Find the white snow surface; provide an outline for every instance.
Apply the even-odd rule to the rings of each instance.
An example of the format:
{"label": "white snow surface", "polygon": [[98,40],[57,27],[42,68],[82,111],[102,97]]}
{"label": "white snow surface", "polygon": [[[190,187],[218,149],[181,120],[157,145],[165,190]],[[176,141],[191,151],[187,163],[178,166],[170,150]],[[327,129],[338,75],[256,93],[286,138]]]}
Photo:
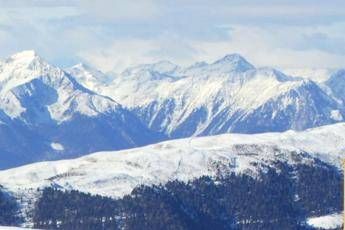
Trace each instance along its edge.
{"label": "white snow surface", "polygon": [[[271,161],[281,160],[290,164],[301,163],[312,164],[312,159],[300,153],[306,152],[337,167],[341,168],[341,161],[345,153],[345,123],[336,124],[312,129],[301,132],[289,131],[282,133],[271,133],[247,135],[243,134],[226,134],[214,136],[182,139],[164,142],[134,149],[109,152],[99,152],[76,159],[36,163],[8,170],[0,171],[0,184],[13,194],[19,194],[26,190],[53,185],[63,189],[75,189],[86,192],[114,197],[121,197],[129,193],[138,185],[164,184],[169,181],[175,179],[186,181],[194,179],[204,175],[214,176],[223,170],[229,170],[229,165],[233,165],[232,170],[237,173],[245,173],[255,176],[259,169],[264,169],[263,165],[270,165]],[[254,166],[250,163],[258,163],[259,166]]]}
{"label": "white snow surface", "polygon": [[311,217],[307,219],[307,224],[315,228],[322,229],[333,229],[341,227],[343,223],[343,213],[334,213],[334,214],[316,217]]}
{"label": "white snow surface", "polygon": [[343,116],[341,114],[339,110],[332,110],[331,113],[331,118],[336,121],[341,121],[343,120]]}
{"label": "white snow surface", "polygon": [[[121,101],[121,103],[130,108],[135,107],[144,106],[151,102],[156,101],[161,102],[167,99],[173,99],[181,103],[173,116],[177,118],[172,122],[180,123],[195,109],[205,105],[210,111],[217,101],[225,100],[224,106],[232,105],[236,109],[253,109],[261,105],[270,99],[299,86],[305,82],[301,81],[285,81],[289,78],[281,73],[269,68],[255,70],[251,68],[246,68],[238,70],[232,66],[229,67],[223,62],[206,66],[207,67],[204,71],[203,67],[196,67],[191,74],[191,70],[186,70],[188,75],[185,76],[173,77],[148,71],[145,69],[126,76],[118,76],[109,86],[102,89],[100,93],[111,97],[115,100]],[[213,66],[214,65],[225,68],[224,71]],[[256,92],[261,92],[259,96]],[[172,124],[173,127],[178,124]]]}
{"label": "white snow surface", "polygon": [[[152,74],[147,72],[125,78],[116,77],[111,85],[102,89],[101,94],[107,95],[120,102],[126,107],[131,108],[144,107],[151,103],[157,101],[158,105],[155,109],[156,115],[152,115],[152,120],[148,124],[152,123],[156,116],[159,116],[160,108],[166,100],[171,100],[177,103],[176,108],[166,117],[171,119],[166,121],[161,125],[166,126],[167,133],[171,132],[177,127],[185,122],[196,109],[203,107],[208,111],[208,117],[206,121],[202,122],[195,133],[195,135],[200,134],[215,118],[221,110],[231,107],[229,117],[237,111],[251,111],[273,98],[274,98],[302,85],[304,81],[294,81],[282,82],[276,78],[274,71],[263,69],[264,70],[250,71],[242,73],[232,73],[232,78],[227,74],[202,75],[177,78],[172,79],[168,77],[160,79],[152,79]],[[213,108],[218,104],[220,105],[214,113]],[[287,106],[292,102],[288,102],[283,106]],[[255,93],[260,91],[260,94]]]}
{"label": "white snow surface", "polygon": [[66,71],[78,80],[78,82],[84,86],[85,86],[90,89],[98,89],[103,85],[105,85],[109,83],[112,79],[111,77],[92,67],[83,63],[80,63],[76,65],[66,70]]}
{"label": "white snow surface", "polygon": [[59,151],[63,151],[64,149],[63,145],[59,143],[55,142],[52,142],[51,145],[52,149]]}
{"label": "white snow surface", "polygon": [[58,122],[69,120],[74,114],[78,113],[89,116],[95,116],[100,113],[104,113],[108,111],[115,110],[119,105],[111,99],[98,95],[90,91],[78,84],[61,69],[57,67],[50,65],[33,51],[24,51],[14,55],[0,63],[0,109],[3,109],[6,114],[12,118],[22,118],[24,112],[28,110],[24,102],[28,98],[32,97],[36,99],[30,101],[41,100],[39,101],[49,100],[46,105],[51,117]]}
{"label": "white snow surface", "polygon": [[[260,111],[273,119],[279,114],[288,114],[287,110],[294,108],[296,114],[302,115],[305,108],[313,105],[313,99],[308,94],[308,90],[313,87],[315,83],[311,81],[309,75],[303,75],[303,78],[289,76],[272,68],[256,68],[238,54],[231,54],[210,64],[204,62],[195,64],[187,68],[183,68],[166,61],[129,68],[105,84],[88,84],[98,77],[87,74],[79,74],[84,72],[78,71],[79,67],[72,68],[71,73],[75,70],[77,79],[99,94],[108,96],[131,110],[133,110],[153,129],[164,132],[170,136],[177,130],[189,122],[193,124],[190,131],[192,136],[204,134],[211,135],[228,132],[233,132],[233,127],[229,123],[229,119],[233,117],[232,124],[248,118],[261,107],[267,110]],[[303,121],[294,120],[289,128],[299,130],[304,128],[304,123],[317,123],[322,115],[313,117],[305,114]],[[324,110],[337,109],[333,104],[330,109],[326,104]],[[337,121],[342,117],[338,116],[336,120],[332,116],[330,120]],[[325,70],[324,75],[332,72]],[[202,114],[200,118],[195,114]],[[294,116],[285,119],[294,119]],[[262,119],[264,114],[259,115]],[[297,93],[298,97],[293,96]]]}

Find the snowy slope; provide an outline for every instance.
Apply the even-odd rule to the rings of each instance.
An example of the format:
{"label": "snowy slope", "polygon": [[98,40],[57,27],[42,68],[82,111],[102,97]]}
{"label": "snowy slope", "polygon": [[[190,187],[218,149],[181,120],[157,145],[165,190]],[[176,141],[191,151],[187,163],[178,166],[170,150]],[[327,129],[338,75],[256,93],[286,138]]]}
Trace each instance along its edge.
{"label": "snowy slope", "polygon": [[324,83],[329,87],[332,94],[336,98],[344,105],[344,109],[345,107],[345,69],[341,69],[343,70],[339,70],[332,74],[329,79]]}
{"label": "snowy slope", "polygon": [[304,68],[299,69],[284,69],[284,72],[292,76],[310,79],[318,83],[323,90],[333,97],[340,101],[344,108],[345,100],[345,90],[344,92],[345,84],[345,69],[318,69],[316,68],[312,69]]}
{"label": "snowy slope", "polygon": [[238,173],[245,173],[255,176],[257,171],[267,165],[271,165],[273,161],[279,160],[291,164],[312,164],[315,157],[341,168],[341,160],[344,156],[345,148],[345,123],[330,125],[299,132],[291,131],[280,133],[252,134],[225,134],[216,136],[192,138],[169,141],[135,149],[112,152],[101,152],[75,159],[37,163],[7,170],[0,171],[0,182],[9,192],[20,195],[31,188],[35,190],[36,188],[52,185],[59,188],[72,189],[115,197],[120,197],[131,192],[133,188],[141,184],[163,184],[170,180],[176,179],[186,181],[205,175],[213,176],[219,173],[223,173],[230,169]]}
{"label": "snowy slope", "polygon": [[90,89],[95,89],[99,90],[99,87],[101,87],[110,83],[112,79],[113,78],[95,69],[90,66],[83,63],[80,63],[66,70],[69,74],[76,78],[77,81],[82,85]]}
{"label": "snowy slope", "polygon": [[[317,159],[332,164],[340,169],[345,150],[345,123],[336,124],[312,129],[301,132],[289,131],[282,133],[248,134],[226,134],[215,136],[191,138],[169,141],[134,149],[109,152],[99,152],[75,159],[36,163],[12,169],[0,171],[0,183],[4,190],[16,198],[20,202],[22,215],[25,219],[25,223],[29,226],[32,221],[29,214],[35,201],[41,195],[37,188],[51,186],[61,189],[72,189],[114,197],[121,197],[129,193],[138,185],[164,184],[171,180],[176,180],[188,181],[204,175],[213,176],[229,172],[244,173],[255,177],[260,169],[265,171],[267,165],[273,167],[273,162],[280,161],[293,165],[298,164],[318,164]],[[310,224],[318,224],[311,219]]]}
{"label": "snowy slope", "polygon": [[44,122],[45,117],[39,117],[44,114],[41,110],[46,108],[39,108],[38,106],[46,105],[48,115],[54,120],[60,122],[71,119],[75,113],[90,116],[94,116],[100,113],[110,112],[115,110],[120,106],[115,102],[104,97],[97,95],[77,84],[72,78],[59,68],[50,65],[41,58],[33,51],[25,51],[12,56],[1,65],[0,79],[0,89],[1,101],[0,106],[9,117],[14,118],[31,119],[32,115],[26,118],[26,114],[31,108],[39,120],[36,122]]}
{"label": "snowy slope", "polygon": [[134,67],[115,77],[111,83],[93,89],[101,94],[106,95],[119,102],[138,115],[144,123],[148,124],[151,129],[165,133],[173,138],[186,137],[200,135],[212,135],[230,132],[255,133],[271,131],[300,130],[317,126],[343,121],[345,111],[337,99],[324,90],[321,85],[308,79],[290,77],[274,69],[268,68],[256,68],[237,53],[225,57],[210,64],[206,63],[198,63],[186,68],[179,67],[171,63],[163,65],[159,63]]}
{"label": "snowy slope", "polygon": [[137,117],[110,98],[96,94],[77,83],[73,77],[62,70],[46,62],[33,51],[25,51],[14,55],[4,61],[0,65],[0,168],[5,168],[31,162],[52,159],[58,159],[74,157],[100,150],[113,150],[139,146],[160,140],[161,136],[149,130]]}

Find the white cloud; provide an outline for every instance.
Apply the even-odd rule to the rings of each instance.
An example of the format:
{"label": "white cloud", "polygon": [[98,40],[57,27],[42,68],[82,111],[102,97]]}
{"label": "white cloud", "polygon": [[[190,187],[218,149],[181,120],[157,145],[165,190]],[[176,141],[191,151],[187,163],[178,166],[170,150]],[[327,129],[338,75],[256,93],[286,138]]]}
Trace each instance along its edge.
{"label": "white cloud", "polygon": [[133,0],[125,0],[127,1],[119,0],[81,0],[80,5],[87,13],[102,19],[111,20],[136,20],[140,19],[153,18],[158,16],[160,12],[158,6],[154,0],[139,0],[141,1]]}
{"label": "white cloud", "polygon": [[345,54],[336,54],[329,51],[320,49],[312,44],[308,48],[303,48],[309,41],[305,35],[321,32],[332,36],[333,27],[330,32],[328,27],[305,27],[285,26],[279,28],[275,27],[239,26],[235,26],[229,31],[230,35],[229,39],[219,42],[210,42],[204,41],[195,43],[194,48],[199,51],[199,58],[211,61],[224,55],[224,52],[230,53],[235,52],[243,55],[256,65],[263,66],[273,66],[285,68],[306,67],[345,67]]}
{"label": "white cloud", "polygon": [[110,46],[105,48],[99,49],[93,49],[89,50],[81,51],[78,55],[87,62],[91,63],[95,66],[105,71],[110,71],[114,70],[116,71],[120,71],[127,67],[131,65],[138,64],[147,63],[155,60],[147,54],[151,51],[154,50],[155,46],[153,41],[137,40],[120,40],[115,42]]}
{"label": "white cloud", "polygon": [[217,0],[213,1],[199,0],[183,1],[139,0],[101,0],[97,1],[89,0],[54,1],[38,0],[0,0],[0,56],[4,57],[22,49],[36,49],[40,54],[59,65],[73,64],[74,61],[84,60],[106,71],[114,69],[121,72],[126,66],[166,59],[182,65],[187,65],[200,60],[212,61],[227,54],[236,52],[241,54],[254,64],[260,66],[267,65],[285,68],[302,67],[345,67],[345,16],[341,6],[345,4],[343,0],[334,0],[338,5],[319,0],[290,0],[274,1],[252,0],[234,1]]}
{"label": "white cloud", "polygon": [[121,39],[113,41],[111,45],[100,48],[82,51],[78,53],[79,57],[89,63],[91,63],[105,72],[112,71],[120,72],[130,66],[154,62],[162,60],[169,60],[183,65],[187,65],[194,61],[194,55],[196,54],[196,50],[192,46],[190,42],[173,34],[163,33],[163,34],[154,39]]}
{"label": "white cloud", "polygon": [[115,40],[110,46],[99,49],[85,51],[79,55],[84,58],[89,62],[93,63],[99,68],[106,71],[114,69],[120,71],[129,66],[144,63],[167,59],[182,65],[189,65],[196,61],[205,61],[212,62],[228,53],[240,53],[256,66],[272,66],[280,68],[298,68],[302,67],[319,68],[334,68],[345,67],[345,54],[332,52],[332,49],[322,49],[310,43],[310,37],[316,33],[324,34],[331,42],[333,38],[345,38],[344,34],[337,32],[344,24],[315,27],[306,26],[302,27],[296,26],[286,26],[282,27],[270,26],[249,26],[237,25],[223,28],[228,28],[228,37],[222,40],[207,41],[192,39],[185,39],[173,34],[165,34],[152,39]]}
{"label": "white cloud", "polygon": [[291,2],[268,1],[264,1],[260,3],[257,1],[251,1],[253,2],[230,5],[223,6],[217,7],[217,12],[220,14],[228,14],[239,17],[247,16],[266,17],[280,17],[285,16],[291,17],[300,16],[304,17],[317,16],[327,16],[331,15],[335,16],[339,15],[343,15],[343,11],[340,7],[336,7],[336,4],[331,4],[324,2],[318,2],[314,1],[314,4],[310,2],[305,2],[299,1],[299,3],[295,4]]}

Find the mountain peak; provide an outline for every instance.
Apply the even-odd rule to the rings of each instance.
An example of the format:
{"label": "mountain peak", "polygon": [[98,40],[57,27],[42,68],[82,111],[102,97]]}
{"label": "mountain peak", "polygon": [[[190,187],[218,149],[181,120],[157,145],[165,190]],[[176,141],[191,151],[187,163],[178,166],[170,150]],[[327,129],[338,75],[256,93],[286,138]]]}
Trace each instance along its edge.
{"label": "mountain peak", "polygon": [[31,81],[34,79],[39,78],[43,76],[49,77],[50,80],[54,78],[56,79],[60,79],[65,76],[62,70],[50,64],[38,55],[35,51],[31,50],[27,50],[12,55],[3,62],[2,68],[0,72],[0,91],[7,91],[13,88]]}
{"label": "mountain peak", "polygon": [[222,58],[214,62],[213,64],[220,63],[239,63],[241,62],[251,65],[244,57],[239,54],[235,53],[231,54],[228,54],[226,55]]}
{"label": "mountain peak", "polygon": [[23,51],[22,51],[12,55],[9,59],[23,62],[29,62],[40,57],[38,55],[36,52],[37,51],[31,50],[25,50]]}
{"label": "mountain peak", "polygon": [[51,65],[48,62],[38,55],[36,51],[32,50],[24,50],[26,51],[19,52],[12,55],[4,61],[8,66],[12,66],[13,68],[18,70],[19,69],[28,68],[32,70],[36,70],[46,68]]}
{"label": "mountain peak", "polygon": [[75,69],[89,71],[99,71],[89,65],[81,62],[77,64],[69,68],[71,70]]}
{"label": "mountain peak", "polygon": [[237,53],[232,53],[234,54],[228,54],[224,56],[224,57],[219,60],[220,61],[225,61],[240,60],[245,60],[241,55]]}
{"label": "mountain peak", "polygon": [[83,63],[79,63],[75,65],[65,70],[74,77],[75,77],[78,82],[87,87],[93,88],[95,85],[104,84],[108,84],[112,79],[111,77],[105,74],[99,70],[87,64]]}
{"label": "mountain peak", "polygon": [[232,54],[229,54],[218,60],[213,63],[212,65],[217,66],[227,66],[230,68],[225,68],[232,71],[236,70],[237,71],[245,71],[256,68],[251,64],[243,57],[240,55],[236,53]]}

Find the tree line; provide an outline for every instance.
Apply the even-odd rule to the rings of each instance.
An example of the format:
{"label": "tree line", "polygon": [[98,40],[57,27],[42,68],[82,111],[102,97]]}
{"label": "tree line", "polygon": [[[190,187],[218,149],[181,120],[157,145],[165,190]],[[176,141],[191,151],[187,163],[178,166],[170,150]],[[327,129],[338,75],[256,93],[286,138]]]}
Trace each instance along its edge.
{"label": "tree line", "polygon": [[47,229],[185,229],[312,229],[305,224],[306,217],[328,214],[342,211],[342,174],[334,167],[321,162],[310,165],[301,164],[294,167],[282,162],[276,162],[274,166],[267,168],[256,178],[243,174],[236,175],[232,173],[214,178],[205,176],[186,183],[179,181],[172,181],[164,185],[148,186],[140,186],[134,189],[131,194],[119,199],[115,199],[73,191],[63,191],[53,188],[45,188],[41,197],[36,204],[33,216],[35,227]]}
{"label": "tree line", "polygon": [[3,192],[3,188],[0,184],[0,225],[4,225],[9,226],[16,225],[20,223],[20,219],[18,213],[19,210],[18,205],[15,199],[9,194],[4,191]]}

